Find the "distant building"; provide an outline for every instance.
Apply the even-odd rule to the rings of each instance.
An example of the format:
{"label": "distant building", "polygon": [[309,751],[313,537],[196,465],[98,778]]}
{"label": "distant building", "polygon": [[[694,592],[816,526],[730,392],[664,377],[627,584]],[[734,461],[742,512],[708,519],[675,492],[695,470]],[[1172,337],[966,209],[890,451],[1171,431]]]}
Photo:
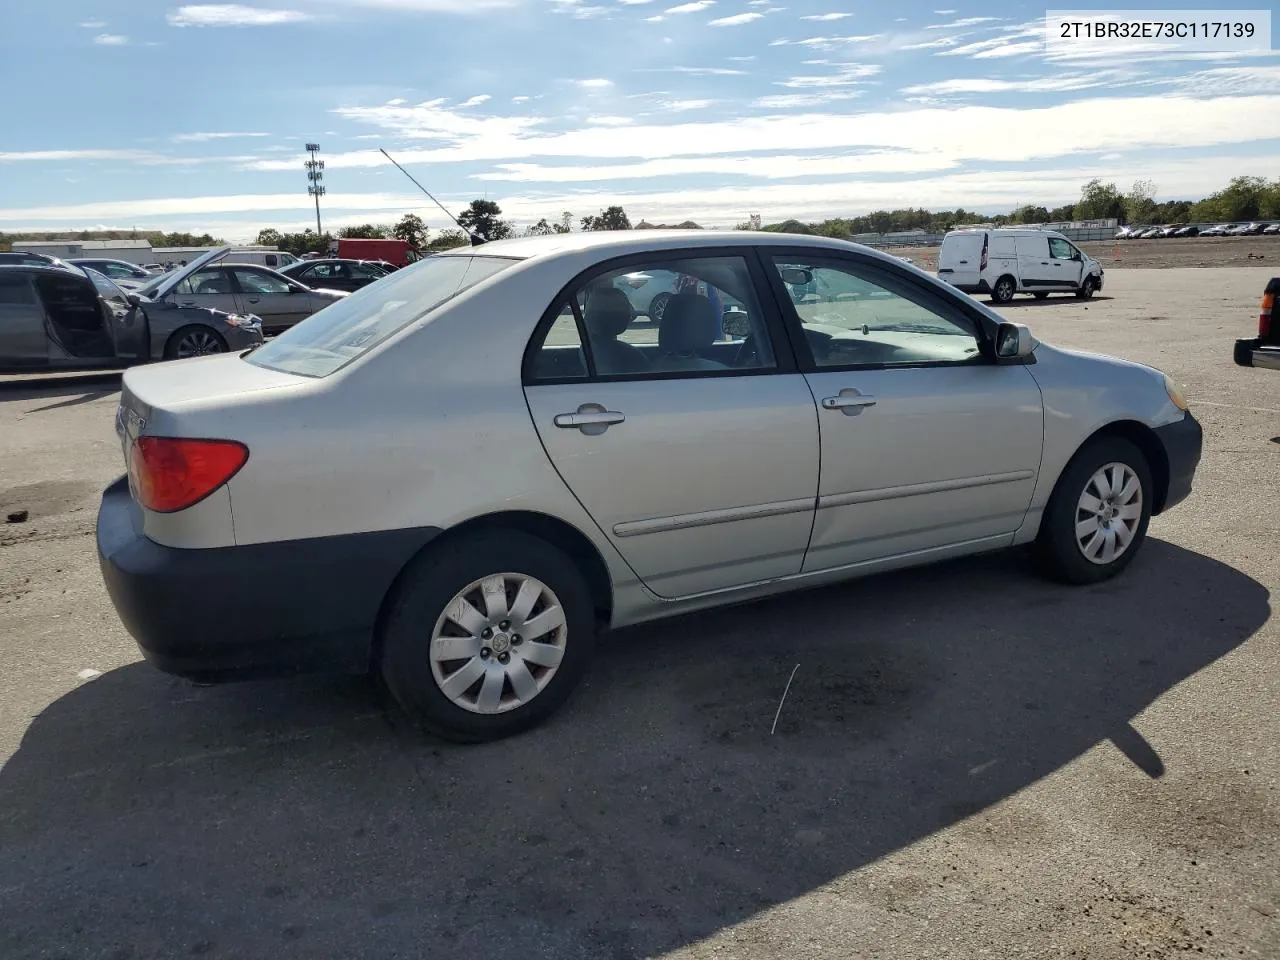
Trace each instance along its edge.
{"label": "distant building", "polygon": [[150,242],[146,240],[68,240],[46,241],[13,241],[12,246],[13,251],[36,253],[61,259],[83,258],[112,259],[143,265],[156,262]]}

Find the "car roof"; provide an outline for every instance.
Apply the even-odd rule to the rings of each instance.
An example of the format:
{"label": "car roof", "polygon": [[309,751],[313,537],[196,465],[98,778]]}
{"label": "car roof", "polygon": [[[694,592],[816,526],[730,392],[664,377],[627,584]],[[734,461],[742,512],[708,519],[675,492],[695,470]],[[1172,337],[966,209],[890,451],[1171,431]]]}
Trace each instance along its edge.
{"label": "car roof", "polygon": [[0,263],[0,270],[9,271],[22,271],[63,276],[70,274],[87,278],[83,272],[83,267],[72,270],[64,266],[59,266],[55,264],[12,264]]}
{"label": "car roof", "polygon": [[603,256],[618,257],[670,249],[775,246],[819,247],[848,251],[851,247],[890,261],[896,258],[851,241],[811,235],[731,230],[622,230],[580,232],[489,241],[477,246],[460,247],[441,252],[436,256],[488,256],[524,259],[599,250]]}

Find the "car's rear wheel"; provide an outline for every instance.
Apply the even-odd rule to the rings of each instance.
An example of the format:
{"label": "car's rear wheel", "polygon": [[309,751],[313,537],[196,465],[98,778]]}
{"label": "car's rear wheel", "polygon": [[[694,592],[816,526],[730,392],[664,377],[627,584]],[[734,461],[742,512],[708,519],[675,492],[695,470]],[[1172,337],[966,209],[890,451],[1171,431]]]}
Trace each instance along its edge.
{"label": "car's rear wheel", "polygon": [[658,324],[661,320],[667,306],[672,298],[672,294],[667,292],[663,292],[654,296],[650,302],[647,314],[651,323]]}
{"label": "car's rear wheel", "polygon": [[1096,289],[1096,281],[1091,277],[1086,277],[1079,288],[1076,292],[1076,297],[1080,299],[1091,299]]}
{"label": "car's rear wheel", "polygon": [[225,339],[218,333],[210,328],[198,325],[189,325],[174,332],[166,343],[164,355],[167,360],[209,355],[226,352],[228,348]]}
{"label": "car's rear wheel", "polygon": [[1104,437],[1090,442],[1077,453],[1061,476],[1045,510],[1036,547],[1045,572],[1065,582],[1080,584],[1097,582],[1115,576],[1131,562],[1146,538],[1154,493],[1150,468],[1144,455],[1134,444],[1120,437]]}
{"label": "car's rear wheel", "polygon": [[1001,304],[1009,303],[1013,299],[1016,292],[1016,281],[1011,275],[1004,275],[997,280],[992,290],[991,297],[994,302]]}
{"label": "car's rear wheel", "polygon": [[515,530],[477,534],[424,555],[408,570],[391,602],[382,638],[381,671],[388,688],[401,706],[427,730],[443,737],[466,742],[492,740],[518,733],[539,723],[561,706],[579,680],[594,650],[594,608],[587,584],[570,559],[551,544]]}

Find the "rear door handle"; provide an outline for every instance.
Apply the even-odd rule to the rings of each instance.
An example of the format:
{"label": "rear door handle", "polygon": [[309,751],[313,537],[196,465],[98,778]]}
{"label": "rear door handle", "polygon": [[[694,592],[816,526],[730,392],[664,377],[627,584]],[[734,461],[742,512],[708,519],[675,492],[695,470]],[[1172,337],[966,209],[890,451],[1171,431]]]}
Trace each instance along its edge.
{"label": "rear door handle", "polygon": [[823,398],[821,404],[824,409],[831,410],[839,410],[846,415],[855,416],[861,413],[863,409],[875,405],[877,401],[873,396],[860,394],[856,389],[846,388],[837,396]]}
{"label": "rear door handle", "polygon": [[600,404],[589,403],[580,405],[575,413],[562,413],[555,416],[553,421],[556,427],[568,429],[580,429],[585,435],[597,435],[604,432],[611,426],[624,422],[626,418],[622,412],[609,410]]}
{"label": "rear door handle", "polygon": [[1049,265],[1049,262],[1045,261],[1043,261],[1042,260],[1041,265]]}

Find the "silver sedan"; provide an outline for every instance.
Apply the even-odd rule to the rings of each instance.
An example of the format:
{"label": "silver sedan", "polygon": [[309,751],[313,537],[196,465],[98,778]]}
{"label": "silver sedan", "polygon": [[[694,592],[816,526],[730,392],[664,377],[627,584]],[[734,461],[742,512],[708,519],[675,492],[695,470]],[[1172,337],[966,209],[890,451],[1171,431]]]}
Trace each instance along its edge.
{"label": "silver sedan", "polygon": [[[184,361],[127,373],[116,424],[128,473],[104,493],[97,530],[105,584],[123,620],[153,664],[175,674],[212,680],[303,669],[379,670],[402,705],[428,729],[465,741],[502,737],[551,715],[583,675],[598,631],[909,565],[1027,543],[1048,575],[1082,585],[1117,575],[1139,555],[1150,517],[1187,497],[1201,452],[1201,430],[1174,384],[1152,367],[1053,348],[979,303],[901,260],[841,241],[778,234],[657,232],[576,234],[495,242],[434,256],[380,280],[249,353]],[[658,323],[637,322],[627,285],[640,272],[671,294]]]}

